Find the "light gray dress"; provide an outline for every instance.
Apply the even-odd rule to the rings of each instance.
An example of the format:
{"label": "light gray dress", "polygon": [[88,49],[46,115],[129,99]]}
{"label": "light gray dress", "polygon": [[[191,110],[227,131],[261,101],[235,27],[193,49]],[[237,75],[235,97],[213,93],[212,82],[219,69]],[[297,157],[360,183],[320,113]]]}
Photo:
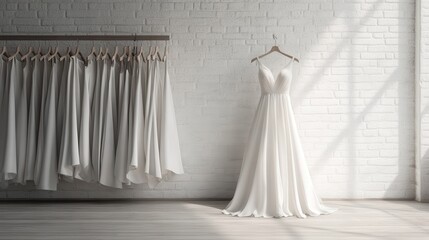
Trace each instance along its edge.
{"label": "light gray dress", "polygon": [[58,155],[57,138],[57,109],[59,89],[59,83],[61,79],[63,64],[57,56],[49,61],[46,57],[43,61],[44,65],[41,108],[39,126],[39,138],[37,152],[37,156],[35,168],[35,179],[37,189],[50,190],[56,190],[58,181],[57,168]]}
{"label": "light gray dress", "polygon": [[31,82],[31,86],[28,109],[28,119],[27,136],[25,176],[25,180],[34,180],[35,166],[36,159],[37,153],[38,139],[40,123],[41,100],[42,98],[43,72],[43,64],[40,60],[41,54],[35,56],[34,60],[32,60],[33,64],[33,68]]}
{"label": "light gray dress", "polygon": [[117,111],[116,90],[115,79],[119,77],[119,69],[120,65],[116,59],[111,60],[106,57],[104,67],[102,80],[104,87],[102,83],[101,98],[103,104],[102,111],[103,109],[102,128],[101,127],[102,134],[100,152],[100,177],[99,182],[103,185],[116,188],[122,188],[122,182],[114,176],[116,150],[117,134]]}

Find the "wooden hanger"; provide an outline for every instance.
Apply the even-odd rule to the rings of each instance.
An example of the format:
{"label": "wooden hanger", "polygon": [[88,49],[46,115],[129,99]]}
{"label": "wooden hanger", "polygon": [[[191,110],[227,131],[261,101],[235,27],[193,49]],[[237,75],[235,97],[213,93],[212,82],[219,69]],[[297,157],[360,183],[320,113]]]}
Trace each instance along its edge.
{"label": "wooden hanger", "polygon": [[6,51],[7,53],[7,49],[6,46],[3,46],[2,51],[0,55],[3,56],[4,54],[7,58]]}
{"label": "wooden hanger", "polygon": [[18,45],[15,53],[8,58],[9,62],[11,60],[19,54],[20,55],[21,55],[20,48],[20,46]]}
{"label": "wooden hanger", "polygon": [[35,53],[32,47],[30,46],[27,53],[26,54],[22,56],[21,60],[23,60],[30,56],[31,54],[35,54]]}
{"label": "wooden hanger", "polygon": [[51,53],[52,49],[53,48],[49,47],[47,53],[45,55],[41,56],[40,60],[45,60],[43,59],[48,58]]}
{"label": "wooden hanger", "polygon": [[30,59],[33,61],[39,56],[41,56],[42,52],[41,53],[41,48],[40,45],[36,54],[35,52],[35,55]]}
{"label": "wooden hanger", "polygon": [[152,56],[152,60],[155,60],[157,56],[158,60],[160,60],[161,62],[162,59],[159,52],[159,47],[157,46],[156,45],[155,50]]}
{"label": "wooden hanger", "polygon": [[60,56],[60,61],[63,61],[66,57],[70,57],[71,55],[71,48],[69,47],[66,48],[66,52],[61,58]]}
{"label": "wooden hanger", "polygon": [[106,50],[103,56],[102,55],[102,60],[105,60],[107,58],[112,59],[110,54],[109,53],[109,48],[106,48]]}
{"label": "wooden hanger", "polygon": [[53,54],[49,57],[48,56],[48,61],[49,61],[55,57],[58,56],[60,59],[61,61],[61,57],[59,53],[59,49],[58,46],[56,46]]}
{"label": "wooden hanger", "polygon": [[128,50],[128,46],[124,46],[123,53],[120,57],[120,61],[123,61],[127,56]]}
{"label": "wooden hanger", "polygon": [[146,57],[146,58],[148,61],[151,60],[152,56],[151,58],[152,54],[153,48],[154,47],[150,46],[149,52],[147,56]]}
{"label": "wooden hanger", "polygon": [[144,55],[144,49],[142,45],[140,48],[139,54],[138,52],[137,56],[141,56],[141,57],[144,63],[145,61],[146,63],[146,59]]}
{"label": "wooden hanger", "polygon": [[100,60],[102,58],[103,54],[103,49],[100,45],[100,47],[99,51],[97,55],[97,60]]}
{"label": "wooden hanger", "polygon": [[115,49],[114,54],[112,56],[112,60],[116,58],[117,56],[118,58],[118,46],[116,46]]}
{"label": "wooden hanger", "polygon": [[84,63],[85,65],[86,63],[86,59],[82,54],[79,47],[79,43],[76,48],[75,54],[70,57],[76,57],[74,56],[79,57],[80,57],[80,61],[81,59]]}
{"label": "wooden hanger", "polygon": [[293,59],[299,63],[299,59],[298,59],[295,57],[286,53],[282,52],[277,45],[277,38],[273,33],[273,38],[275,41],[275,43],[270,50],[266,53],[257,57],[253,58],[251,61],[251,63],[258,59],[258,58],[262,58],[274,52],[277,52],[285,56]]}
{"label": "wooden hanger", "polygon": [[96,48],[93,46],[91,51],[88,56],[89,59],[90,56],[94,56],[96,58],[97,57],[96,52]]}

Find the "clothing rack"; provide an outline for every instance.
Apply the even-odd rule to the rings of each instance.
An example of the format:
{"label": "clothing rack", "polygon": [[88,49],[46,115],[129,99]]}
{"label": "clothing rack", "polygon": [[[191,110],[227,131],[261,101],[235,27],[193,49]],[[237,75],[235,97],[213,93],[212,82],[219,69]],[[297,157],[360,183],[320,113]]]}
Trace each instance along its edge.
{"label": "clothing rack", "polygon": [[170,35],[139,35],[135,34],[133,35],[0,35],[0,40],[3,41],[11,40],[24,41],[170,41]]}

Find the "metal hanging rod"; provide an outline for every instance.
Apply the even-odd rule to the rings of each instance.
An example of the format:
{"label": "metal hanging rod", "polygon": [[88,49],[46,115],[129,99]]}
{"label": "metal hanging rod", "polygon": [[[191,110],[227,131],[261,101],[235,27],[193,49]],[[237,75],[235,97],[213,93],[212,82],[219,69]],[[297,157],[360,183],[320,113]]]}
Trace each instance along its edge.
{"label": "metal hanging rod", "polygon": [[170,41],[170,35],[0,35],[0,40],[8,40],[31,41],[78,41],[76,40],[83,41]]}

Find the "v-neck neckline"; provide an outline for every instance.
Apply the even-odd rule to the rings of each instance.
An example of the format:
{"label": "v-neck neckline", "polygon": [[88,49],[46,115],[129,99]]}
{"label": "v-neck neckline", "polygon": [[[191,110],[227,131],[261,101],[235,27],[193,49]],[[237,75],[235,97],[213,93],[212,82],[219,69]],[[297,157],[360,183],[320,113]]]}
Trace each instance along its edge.
{"label": "v-neck neckline", "polygon": [[291,64],[294,60],[294,58],[291,59],[287,65],[280,70],[275,78],[274,79],[274,75],[270,68],[269,68],[264,64],[260,61],[259,57],[257,57],[257,62],[258,60],[259,66],[265,67],[264,68],[269,72],[271,76],[271,82],[272,80],[274,85],[277,81],[279,77],[284,70],[288,69]]}

